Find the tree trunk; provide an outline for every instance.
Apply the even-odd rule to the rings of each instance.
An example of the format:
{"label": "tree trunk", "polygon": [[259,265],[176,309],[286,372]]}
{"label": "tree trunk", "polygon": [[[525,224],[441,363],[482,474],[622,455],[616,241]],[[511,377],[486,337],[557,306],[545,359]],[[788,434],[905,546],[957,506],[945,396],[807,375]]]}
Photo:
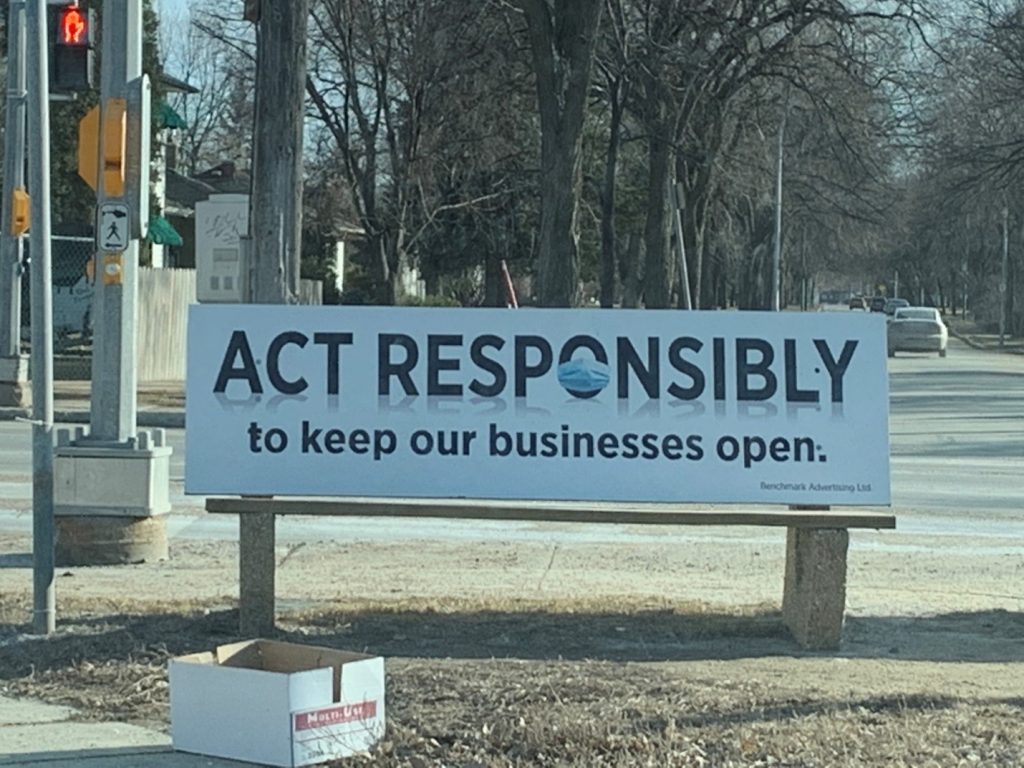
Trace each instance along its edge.
{"label": "tree trunk", "polygon": [[670,304],[671,286],[668,259],[668,222],[666,214],[666,192],[668,188],[671,150],[669,143],[665,141],[663,132],[658,132],[650,136],[648,152],[647,216],[645,225],[644,304],[647,308],[668,308]]}
{"label": "tree trunk", "polygon": [[710,283],[710,278],[706,273],[704,254],[706,241],[705,237],[712,185],[710,159],[696,167],[688,166],[681,156],[677,156],[676,163],[677,178],[683,181],[685,188],[686,206],[682,222],[691,282],[691,294],[693,298],[693,308],[697,309],[706,305],[708,297],[704,296],[704,286]]}
{"label": "tree trunk", "polygon": [[537,300],[543,306],[571,306],[578,303],[578,237],[577,224],[582,168],[582,134],[593,55],[603,3],[589,0],[518,0],[527,21],[537,85],[541,133],[541,200]]}
{"label": "tree trunk", "polygon": [[[375,295],[375,303],[382,305],[388,305],[393,304],[393,298],[390,291],[390,274],[386,249],[385,239],[382,234],[375,232],[367,237],[367,249],[369,258],[370,274]],[[373,232],[368,227],[367,232]]]}
{"label": "tree trunk", "polygon": [[620,267],[620,279],[623,286],[623,292],[622,307],[627,308],[639,308],[640,293],[639,289],[641,275],[640,270],[642,261],[641,256],[641,249],[644,241],[637,233],[628,235],[625,249]]}
{"label": "tree trunk", "polygon": [[538,264],[537,301],[542,306],[575,306],[579,299],[578,275],[579,271],[578,258],[578,182],[580,170],[580,152],[576,149],[561,152],[549,149],[542,152],[542,179]]}
{"label": "tree trunk", "polygon": [[607,308],[614,307],[616,290],[616,254],[615,207],[616,179],[618,155],[621,138],[620,130],[623,107],[621,100],[622,85],[621,79],[609,82],[611,112],[609,130],[609,136],[601,198],[601,306]]}

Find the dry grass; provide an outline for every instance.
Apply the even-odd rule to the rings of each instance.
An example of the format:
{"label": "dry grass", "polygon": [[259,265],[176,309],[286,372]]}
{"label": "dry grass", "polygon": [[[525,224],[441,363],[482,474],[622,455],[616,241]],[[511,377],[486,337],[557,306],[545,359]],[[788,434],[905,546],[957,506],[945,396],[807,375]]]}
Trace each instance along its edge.
{"label": "dry grass", "polygon": [[[347,761],[345,765],[406,766],[763,766],[840,767],[1024,766],[1024,697],[962,695],[955,690],[924,690],[905,675],[844,689],[810,671],[837,660],[797,653],[772,611],[758,608],[722,614],[695,604],[683,610],[662,605],[576,601],[553,607],[505,600],[499,602],[354,604],[293,614],[281,622],[281,638],[346,648],[370,647],[388,657],[388,732],[374,755]],[[11,696],[30,696],[79,708],[87,719],[132,721],[165,728],[168,722],[167,659],[237,639],[234,610],[202,611],[187,602],[140,606],[120,599],[86,605],[64,600],[59,633],[47,639],[23,636],[29,601],[18,596],[0,605],[0,691]],[[1020,663],[1005,665],[1009,674],[1021,674]]]}

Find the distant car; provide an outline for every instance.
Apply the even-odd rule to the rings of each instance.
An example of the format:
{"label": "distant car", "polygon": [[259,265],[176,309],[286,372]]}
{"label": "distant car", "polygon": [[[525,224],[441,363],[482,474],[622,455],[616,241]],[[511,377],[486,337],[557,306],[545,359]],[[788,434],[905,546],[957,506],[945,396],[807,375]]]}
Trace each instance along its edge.
{"label": "distant car", "polygon": [[870,299],[868,307],[871,312],[884,312],[887,299],[883,296],[875,296]]}
{"label": "distant car", "polygon": [[854,310],[867,310],[867,303],[865,298],[861,296],[852,296],[849,301],[849,309]]}
{"label": "distant car", "polygon": [[896,310],[901,308],[910,307],[910,302],[905,299],[894,298],[886,300],[883,310],[885,314],[891,317],[895,314]]}
{"label": "distant car", "polygon": [[887,328],[887,341],[888,357],[894,357],[897,351],[924,352],[937,352],[941,358],[947,356],[948,330],[938,310],[930,307],[906,307],[896,309],[893,317]]}

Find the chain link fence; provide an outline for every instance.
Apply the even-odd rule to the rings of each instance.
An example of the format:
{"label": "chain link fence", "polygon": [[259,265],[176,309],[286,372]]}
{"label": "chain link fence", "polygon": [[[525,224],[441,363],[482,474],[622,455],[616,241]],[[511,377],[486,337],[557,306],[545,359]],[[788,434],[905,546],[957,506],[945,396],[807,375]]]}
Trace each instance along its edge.
{"label": "chain link fence", "polygon": [[[89,380],[91,376],[92,340],[90,316],[94,289],[87,275],[86,267],[94,252],[94,239],[89,237],[55,236],[51,240],[53,295],[54,360],[54,378],[60,380]],[[30,285],[31,255],[27,240],[25,252],[28,259],[28,268],[21,279],[22,297],[22,339],[27,354],[30,345],[31,319]]]}
{"label": "chain link fence", "polygon": [[[185,376],[185,350],[188,307],[196,301],[196,278],[194,269],[159,269],[141,268],[139,274],[138,316],[136,329],[138,342],[137,373],[139,382],[160,382],[183,381]],[[78,236],[54,236],[51,241],[52,259],[54,354],[54,379],[69,381],[90,381],[93,343],[91,316],[94,288],[86,270],[95,248],[93,238]],[[26,242],[27,270],[22,276],[22,348],[27,355],[30,351],[31,328],[30,283],[31,259]],[[322,302],[322,284],[318,281],[302,280],[302,303],[318,304]]]}

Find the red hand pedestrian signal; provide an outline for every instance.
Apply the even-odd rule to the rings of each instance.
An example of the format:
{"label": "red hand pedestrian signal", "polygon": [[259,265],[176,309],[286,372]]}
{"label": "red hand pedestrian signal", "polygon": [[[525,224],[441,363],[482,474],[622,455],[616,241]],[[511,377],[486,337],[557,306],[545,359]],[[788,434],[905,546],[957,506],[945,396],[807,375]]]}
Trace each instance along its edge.
{"label": "red hand pedestrian signal", "polygon": [[85,91],[91,88],[93,83],[93,13],[88,7],[75,3],[48,9],[48,22],[52,24],[50,80],[51,91],[62,93],[72,93]]}
{"label": "red hand pedestrian signal", "polygon": [[60,42],[65,45],[88,45],[88,29],[87,18],[77,6],[69,6],[64,8],[61,14],[59,38]]}

